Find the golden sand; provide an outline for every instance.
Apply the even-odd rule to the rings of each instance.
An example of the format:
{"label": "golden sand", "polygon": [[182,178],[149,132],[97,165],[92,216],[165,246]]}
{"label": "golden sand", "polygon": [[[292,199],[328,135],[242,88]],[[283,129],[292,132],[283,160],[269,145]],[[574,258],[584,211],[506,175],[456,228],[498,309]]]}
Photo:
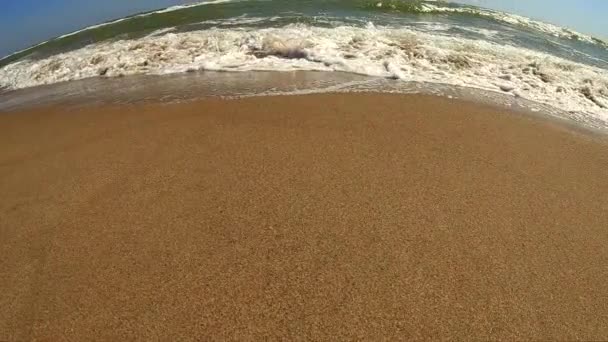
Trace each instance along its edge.
{"label": "golden sand", "polygon": [[6,114],[0,120],[0,340],[159,340],[336,339],[608,340],[608,145],[606,141],[540,119],[466,102],[425,96],[328,94],[290,97],[266,97],[235,100],[208,100],[186,104],[158,105],[154,104],[82,109],[50,108]]}

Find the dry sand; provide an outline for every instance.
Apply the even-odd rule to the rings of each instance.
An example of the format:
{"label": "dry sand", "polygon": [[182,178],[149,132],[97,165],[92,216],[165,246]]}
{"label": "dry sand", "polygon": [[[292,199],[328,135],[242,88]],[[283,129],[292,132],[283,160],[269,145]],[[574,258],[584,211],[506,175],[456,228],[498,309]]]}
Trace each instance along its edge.
{"label": "dry sand", "polygon": [[606,141],[543,120],[475,104],[435,97],[371,94],[252,98],[239,100],[208,100],[188,104],[131,106],[83,109],[49,108],[0,116],[0,340],[70,340],[309,339],[514,339],[608,340],[608,145]]}

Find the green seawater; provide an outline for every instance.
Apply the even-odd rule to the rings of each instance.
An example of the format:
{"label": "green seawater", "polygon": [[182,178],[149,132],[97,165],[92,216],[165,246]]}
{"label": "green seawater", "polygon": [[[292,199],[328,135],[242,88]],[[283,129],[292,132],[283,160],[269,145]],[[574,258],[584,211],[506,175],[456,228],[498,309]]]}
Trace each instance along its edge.
{"label": "green seawater", "polygon": [[[576,33],[565,29],[559,33],[539,31],[534,25],[508,23],[497,18],[497,12],[442,1],[396,0],[381,1],[359,0],[256,0],[236,1],[214,4],[206,4],[162,12],[154,11],[138,14],[112,22],[54,39],[0,60],[1,67],[24,58],[37,59],[72,50],[92,44],[115,40],[139,38],[158,30],[174,28],[174,32],[200,30],[225,25],[213,21],[250,17],[274,19],[252,24],[243,24],[248,27],[278,27],[295,23],[301,23],[316,26],[328,26],[345,24],[363,26],[372,21],[376,26],[419,27],[421,23],[435,23],[452,27],[448,31],[442,33],[466,38],[483,39],[539,51],[578,62],[604,68],[608,68],[608,44],[597,38],[583,39]],[[498,32],[496,36],[483,36],[465,28],[487,31]],[[231,29],[240,25],[232,23]],[[440,9],[434,10],[428,6]]]}

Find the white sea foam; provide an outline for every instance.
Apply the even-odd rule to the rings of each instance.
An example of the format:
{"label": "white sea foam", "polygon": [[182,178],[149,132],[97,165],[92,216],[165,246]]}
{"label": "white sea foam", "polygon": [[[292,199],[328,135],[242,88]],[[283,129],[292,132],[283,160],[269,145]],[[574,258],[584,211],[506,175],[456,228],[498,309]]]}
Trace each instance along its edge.
{"label": "white sea foam", "polygon": [[4,59],[35,48],[43,45],[49,42],[76,35],[82,32],[99,28],[115,24],[121,22],[133,19],[134,18],[145,17],[156,14],[170,12],[184,9],[194,7],[231,2],[236,2],[242,0],[209,0],[207,1],[197,2],[185,5],[174,6],[159,10],[140,14],[123,18],[89,26],[82,29],[65,34],[18,51],[12,53],[1,58]]}
{"label": "white sea foam", "polygon": [[165,13],[188,8],[201,6],[203,5],[218,4],[230,2],[235,2],[235,0],[207,0],[209,1],[196,2],[191,4],[172,6],[152,13]]}
{"label": "white sea foam", "polygon": [[528,28],[558,37],[570,39],[577,39],[591,44],[595,44],[599,41],[590,36],[570,29],[547,23],[531,19],[523,16],[497,11],[475,7],[446,7],[439,5],[427,3],[421,5],[420,12],[445,13],[463,13],[483,16],[491,18],[495,20],[522,27]]}
{"label": "white sea foam", "polygon": [[196,70],[237,71],[271,70],[276,71],[310,70],[347,72],[410,81],[448,84],[503,92],[577,113],[608,125],[608,70],[577,63],[539,52],[480,40],[473,40],[418,31],[412,28],[397,28],[379,27],[370,23],[367,27],[341,26],[333,28],[325,28],[294,24],[279,28],[215,28],[207,30],[164,34],[159,36],[149,36],[134,40],[122,40],[95,44],[40,60],[22,60],[0,69],[0,85],[13,89],[98,76],[109,77],[138,74],[160,74],[184,72]]}
{"label": "white sea foam", "polygon": [[272,22],[285,17],[253,17],[243,14],[243,15],[236,17],[217,19],[211,19],[202,21],[194,24],[201,25],[205,25],[221,27],[238,26],[244,26],[258,24],[268,22]]}

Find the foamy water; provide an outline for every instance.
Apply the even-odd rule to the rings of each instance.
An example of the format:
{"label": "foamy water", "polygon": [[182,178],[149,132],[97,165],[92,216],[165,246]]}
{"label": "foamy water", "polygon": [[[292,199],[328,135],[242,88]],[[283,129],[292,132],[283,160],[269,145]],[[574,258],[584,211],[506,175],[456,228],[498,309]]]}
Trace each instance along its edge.
{"label": "foamy water", "polygon": [[588,43],[604,43],[597,39],[585,34],[578,32],[574,30],[547,23],[542,22],[518,15],[485,9],[466,7],[444,7],[436,4],[428,3],[421,5],[420,11],[428,13],[458,13],[478,15],[490,18],[507,23],[549,34],[557,37],[571,39],[576,39],[584,41]]}
{"label": "foamy water", "polygon": [[477,40],[470,40],[401,29],[376,27],[371,23],[365,28],[347,26],[324,28],[293,24],[280,28],[256,29],[213,29],[202,31],[175,33],[93,45],[38,61],[25,60],[10,65],[0,70],[2,85],[13,89],[99,76],[110,77],[139,74],[161,74],[202,70],[225,71],[286,71],[299,70],[340,71],[410,81],[442,83],[507,92],[528,99],[556,106],[565,110],[586,112],[608,122],[608,70],[572,62],[534,51]]}
{"label": "foamy water", "polygon": [[[494,91],[552,106],[573,114],[608,124],[608,70],[598,66],[608,62],[583,50],[575,50],[568,41],[548,41],[570,58],[529,47],[507,39],[512,29],[494,24],[483,27],[438,21],[411,21],[406,25],[399,25],[391,11],[380,19],[356,17],[315,16],[303,23],[280,24],[288,19],[299,23],[305,14],[295,13],[273,16],[254,16],[243,13],[237,16],[204,20],[196,24],[204,29],[183,31],[176,27],[167,27],[135,39],[110,40],[41,58],[25,58],[0,68],[0,88],[17,89],[94,77],[113,77],[148,74],[157,75],[195,71],[292,71],[301,70],[351,73],[392,79],[396,82],[415,82],[445,84]],[[592,38],[557,26],[538,22],[522,17],[493,11],[473,9],[469,7],[442,7],[434,3],[426,3],[416,11],[437,13],[466,12],[476,11],[508,24],[523,26],[557,37],[592,44],[601,44]],[[160,15],[171,12],[187,10],[200,4],[173,7],[139,16]],[[217,0],[205,5],[234,4],[234,0]],[[597,60],[596,66],[577,61],[578,55],[588,61]],[[378,2],[375,7],[391,5]]]}

